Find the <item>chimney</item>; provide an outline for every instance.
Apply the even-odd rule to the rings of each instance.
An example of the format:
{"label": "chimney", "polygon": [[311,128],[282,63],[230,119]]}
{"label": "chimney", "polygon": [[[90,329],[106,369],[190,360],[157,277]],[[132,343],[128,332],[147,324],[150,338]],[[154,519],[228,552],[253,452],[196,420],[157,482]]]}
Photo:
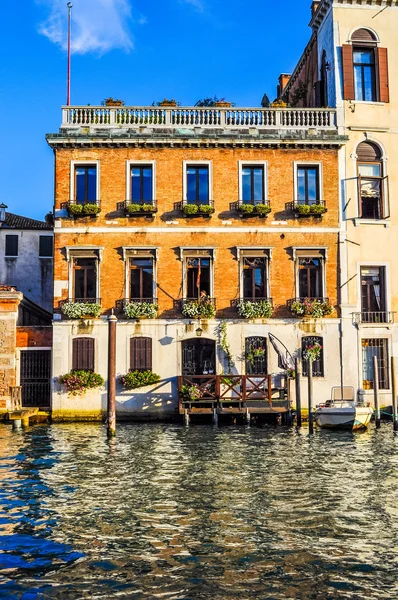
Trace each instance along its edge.
{"label": "chimney", "polygon": [[281,74],[278,79],[279,83],[277,92],[277,96],[279,99],[282,95],[292,75],[288,74]]}
{"label": "chimney", "polygon": [[5,203],[0,204],[0,224],[4,223],[5,221],[5,209],[9,207],[4,204]]}
{"label": "chimney", "polygon": [[312,1],[311,10],[311,17],[313,18],[321,2],[321,0],[314,0]]}

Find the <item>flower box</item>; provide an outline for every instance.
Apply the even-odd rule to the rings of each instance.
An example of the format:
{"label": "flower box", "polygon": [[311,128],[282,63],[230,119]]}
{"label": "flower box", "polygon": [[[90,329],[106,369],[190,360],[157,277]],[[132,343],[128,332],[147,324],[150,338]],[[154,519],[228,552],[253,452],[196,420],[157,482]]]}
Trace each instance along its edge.
{"label": "flower box", "polygon": [[150,370],[134,370],[120,377],[120,382],[125,389],[135,389],[152,385],[160,381],[160,376]]}
{"label": "flower box", "polygon": [[104,380],[102,376],[91,371],[85,370],[73,370],[69,373],[58,377],[58,382],[64,385],[70,395],[83,395],[87,390],[102,387],[104,384]]}
{"label": "flower box", "polygon": [[98,317],[101,312],[101,306],[99,303],[79,302],[69,301],[63,303],[61,309],[62,313],[67,317],[72,319],[89,318],[94,318]]}
{"label": "flower box", "polygon": [[261,204],[240,204],[238,207],[238,212],[244,217],[255,217],[266,218],[271,211],[271,207],[267,204],[259,203]]}
{"label": "flower box", "polygon": [[214,317],[216,313],[215,306],[209,301],[189,301],[184,303],[181,311],[184,317],[191,318],[195,318],[210,319]]}
{"label": "flower box", "polygon": [[293,209],[294,213],[299,217],[308,217],[312,216],[316,217],[320,217],[327,212],[327,208],[322,204],[314,204],[310,205],[304,204],[296,204]]}
{"label": "flower box", "polygon": [[185,217],[201,217],[210,218],[215,211],[214,207],[209,204],[184,204],[182,207],[182,211]]}
{"label": "flower box", "polygon": [[290,305],[291,312],[299,317],[303,317],[322,318],[320,317],[331,315],[335,310],[332,304],[328,300],[322,301],[324,300],[311,299],[307,298],[302,301],[298,300],[293,301]]}
{"label": "flower box", "polygon": [[151,302],[133,302],[126,301],[124,305],[124,313],[128,318],[135,319],[139,319],[143,318],[152,319],[156,318],[158,313],[158,305]]}
{"label": "flower box", "polygon": [[246,319],[263,318],[267,318],[271,317],[273,312],[273,308],[271,302],[264,300],[256,301],[245,300],[240,302],[237,306],[238,312],[240,316]]}
{"label": "flower box", "polygon": [[88,216],[95,217],[100,213],[101,209],[97,204],[93,203],[82,204],[74,203],[69,203],[67,208],[69,216],[76,217],[84,217]]}
{"label": "flower box", "polygon": [[152,204],[148,203],[140,204],[134,203],[125,205],[125,215],[129,217],[147,216],[151,217],[157,212],[157,208]]}

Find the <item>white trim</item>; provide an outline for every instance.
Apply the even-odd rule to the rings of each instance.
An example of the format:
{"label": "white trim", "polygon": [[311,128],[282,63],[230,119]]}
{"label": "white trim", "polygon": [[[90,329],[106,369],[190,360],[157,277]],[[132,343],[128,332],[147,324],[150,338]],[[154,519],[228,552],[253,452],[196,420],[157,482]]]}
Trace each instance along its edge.
{"label": "white trim", "polygon": [[102,261],[102,256],[104,248],[103,246],[91,245],[84,245],[80,246],[76,245],[77,246],[64,246],[66,253],[66,257],[67,261],[70,261],[73,257],[73,253],[88,250],[92,251],[97,249],[98,253],[98,257],[99,261]]}
{"label": "white trim", "polygon": [[163,233],[172,233],[170,234],[181,233],[187,234],[194,233],[223,233],[227,234],[236,233],[314,233],[340,233],[339,227],[280,227],[243,227],[173,227],[99,227],[88,227],[69,227],[61,228],[55,232],[56,234],[73,233],[79,234],[90,233],[106,233],[110,234],[119,233],[127,234],[144,233],[152,233],[156,234]]}
{"label": "white trim", "polygon": [[187,166],[208,166],[209,182],[208,180],[209,188],[209,202],[213,202],[213,183],[212,164],[212,160],[183,160],[183,200],[187,200]]}
{"label": "white trim", "polygon": [[189,258],[209,258],[210,278],[210,298],[214,298],[214,253],[210,252],[208,256],[194,255],[185,254],[181,253],[182,273],[182,299],[187,299],[187,270],[188,272],[186,261]]}
{"label": "white trim", "polygon": [[[361,312],[362,308],[361,303],[362,294],[361,293],[361,267],[367,268],[376,267],[385,267],[385,276],[384,280],[385,286],[385,312],[391,312],[391,296],[390,273],[390,263],[383,261],[375,261],[369,260],[367,261],[363,261],[357,262],[357,277],[358,281],[357,286],[357,301],[356,305],[358,309],[354,312]],[[378,327],[383,326],[383,324],[374,323],[374,327]]]}
{"label": "white trim", "polygon": [[[388,360],[386,365],[388,376],[389,384],[389,388],[378,389],[381,394],[391,393],[392,387],[391,375],[392,377],[390,361],[393,355],[392,346],[392,338],[390,334],[369,334],[369,329],[362,332],[358,334],[358,345],[359,359],[358,363],[359,369],[359,379],[360,385],[359,387],[363,389],[363,359],[362,340],[367,339],[387,339],[387,344]],[[374,389],[366,390],[365,389],[365,393],[374,395]]]}
{"label": "white trim", "polygon": [[242,178],[243,174],[243,166],[259,166],[263,167],[263,186],[264,196],[263,200],[266,201],[268,200],[268,161],[252,160],[238,160],[238,199],[240,202],[243,198],[243,182]]}
{"label": "white trim", "polygon": [[139,160],[126,160],[126,201],[131,201],[131,177],[130,175],[131,171],[131,167],[135,165],[142,166],[147,165],[152,167],[152,202],[156,201],[156,160]]}
{"label": "white trim", "polygon": [[[196,246],[179,246],[180,254],[180,260],[187,256],[195,257],[199,257],[201,256],[198,252],[208,251],[210,256],[214,262],[215,258],[217,247],[218,246],[201,246],[196,245]],[[191,251],[193,253],[190,255]]]}
{"label": "white trim", "polygon": [[318,167],[318,173],[319,179],[318,183],[319,189],[319,193],[320,197],[316,200],[324,201],[323,192],[323,163],[320,161],[294,161],[293,166],[294,164],[294,200],[298,202],[298,168],[302,166],[306,167],[307,166],[311,166]]}
{"label": "white trim", "polygon": [[[270,284],[271,280],[270,271],[270,262],[272,253],[272,249],[264,248],[260,248],[263,250],[268,250],[268,254],[266,253],[257,258],[266,258],[265,267],[265,289],[267,298],[271,298],[271,291]],[[244,265],[245,254],[240,252],[243,248],[238,248],[239,278],[239,298],[244,298],[244,279],[243,274],[244,270],[243,263]],[[253,247],[254,252],[257,248]],[[251,258],[256,258],[255,256],[251,256]]]}
{"label": "white trim", "polygon": [[296,298],[300,297],[299,282],[299,258],[296,254],[296,250],[317,250],[323,252],[324,256],[320,258],[321,264],[321,278],[322,286],[321,293],[320,297],[325,298],[327,297],[326,288],[326,267],[327,253],[328,247],[293,247],[293,255],[295,271],[295,286]]}
{"label": "white trim", "polygon": [[[158,247],[122,247],[123,252],[124,268],[125,274],[124,281],[125,293],[124,298],[130,298],[130,290],[131,284],[130,277],[131,273],[130,264],[130,258],[149,258],[147,254],[151,253],[153,276],[152,288],[153,288],[152,294],[152,298],[156,298],[157,282],[157,271],[158,251]],[[132,256],[126,253],[129,250],[137,251],[136,256]],[[146,252],[146,255],[140,254],[141,253]]]}
{"label": "white trim", "polygon": [[96,198],[97,202],[100,201],[100,160],[70,160],[70,197],[68,200],[75,202],[75,171],[76,167],[82,166],[95,165],[97,170],[96,179]]}

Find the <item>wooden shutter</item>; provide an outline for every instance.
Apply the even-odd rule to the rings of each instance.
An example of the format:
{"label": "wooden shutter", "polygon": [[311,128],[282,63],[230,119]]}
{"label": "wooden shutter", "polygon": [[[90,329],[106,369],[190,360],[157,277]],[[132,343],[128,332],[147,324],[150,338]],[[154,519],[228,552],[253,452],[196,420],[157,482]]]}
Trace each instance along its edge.
{"label": "wooden shutter", "polygon": [[377,162],[381,160],[382,153],[380,147],[376,144],[372,142],[366,141],[367,142],[362,142],[358,145],[357,150],[357,159],[359,163],[366,162]]}
{"label": "wooden shutter", "polygon": [[72,370],[85,370],[94,371],[94,338],[82,338],[73,338],[72,355]]}
{"label": "wooden shutter", "polygon": [[367,43],[376,41],[376,37],[375,37],[374,33],[369,30],[364,28],[359,28],[361,29],[356,30],[352,36],[351,40],[358,42],[365,42]]}
{"label": "wooden shutter", "polygon": [[379,80],[379,98],[380,102],[389,103],[389,90],[388,67],[388,63],[387,48],[376,48],[377,57]]}
{"label": "wooden shutter", "polygon": [[147,337],[132,337],[130,343],[130,370],[152,370],[152,339]]}
{"label": "wooden shutter", "polygon": [[18,235],[6,235],[5,238],[5,256],[15,257],[18,256]]}
{"label": "wooden shutter", "polygon": [[343,71],[344,93],[344,100],[355,100],[354,72],[353,63],[353,49],[352,45],[342,45],[342,63]]}

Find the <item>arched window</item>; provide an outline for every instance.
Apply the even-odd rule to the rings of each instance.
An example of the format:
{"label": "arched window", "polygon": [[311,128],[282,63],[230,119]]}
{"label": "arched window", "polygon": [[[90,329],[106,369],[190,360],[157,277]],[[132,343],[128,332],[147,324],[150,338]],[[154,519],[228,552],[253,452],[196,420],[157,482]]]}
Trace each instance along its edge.
{"label": "arched window", "polygon": [[[320,357],[316,360],[312,362],[312,372],[314,377],[324,377],[324,361],[323,342],[323,338],[318,336],[307,336],[302,338],[301,343],[301,352],[303,357],[307,348],[315,344],[319,344],[321,346]],[[308,377],[309,365],[309,361],[303,358],[302,363],[302,374],[304,377]]]}
{"label": "arched window", "polygon": [[267,339],[263,337],[255,336],[245,338],[245,351],[246,373],[248,375],[263,375],[267,374]]}
{"label": "arched window", "polygon": [[80,338],[74,338],[72,342],[72,370],[80,370],[95,371],[95,340],[92,338],[78,337]]}
{"label": "arched window", "polygon": [[386,189],[387,179],[384,175],[383,170],[382,155],[380,147],[373,142],[366,141],[359,144],[357,151],[357,160],[359,217],[366,219],[382,219],[386,217],[388,212],[387,207]]}
{"label": "arched window", "polygon": [[349,100],[381,102],[389,102],[388,65],[387,49],[378,47],[378,39],[374,32],[365,28],[359,28],[353,32],[350,43],[342,46],[342,60],[344,84],[344,99]]}

